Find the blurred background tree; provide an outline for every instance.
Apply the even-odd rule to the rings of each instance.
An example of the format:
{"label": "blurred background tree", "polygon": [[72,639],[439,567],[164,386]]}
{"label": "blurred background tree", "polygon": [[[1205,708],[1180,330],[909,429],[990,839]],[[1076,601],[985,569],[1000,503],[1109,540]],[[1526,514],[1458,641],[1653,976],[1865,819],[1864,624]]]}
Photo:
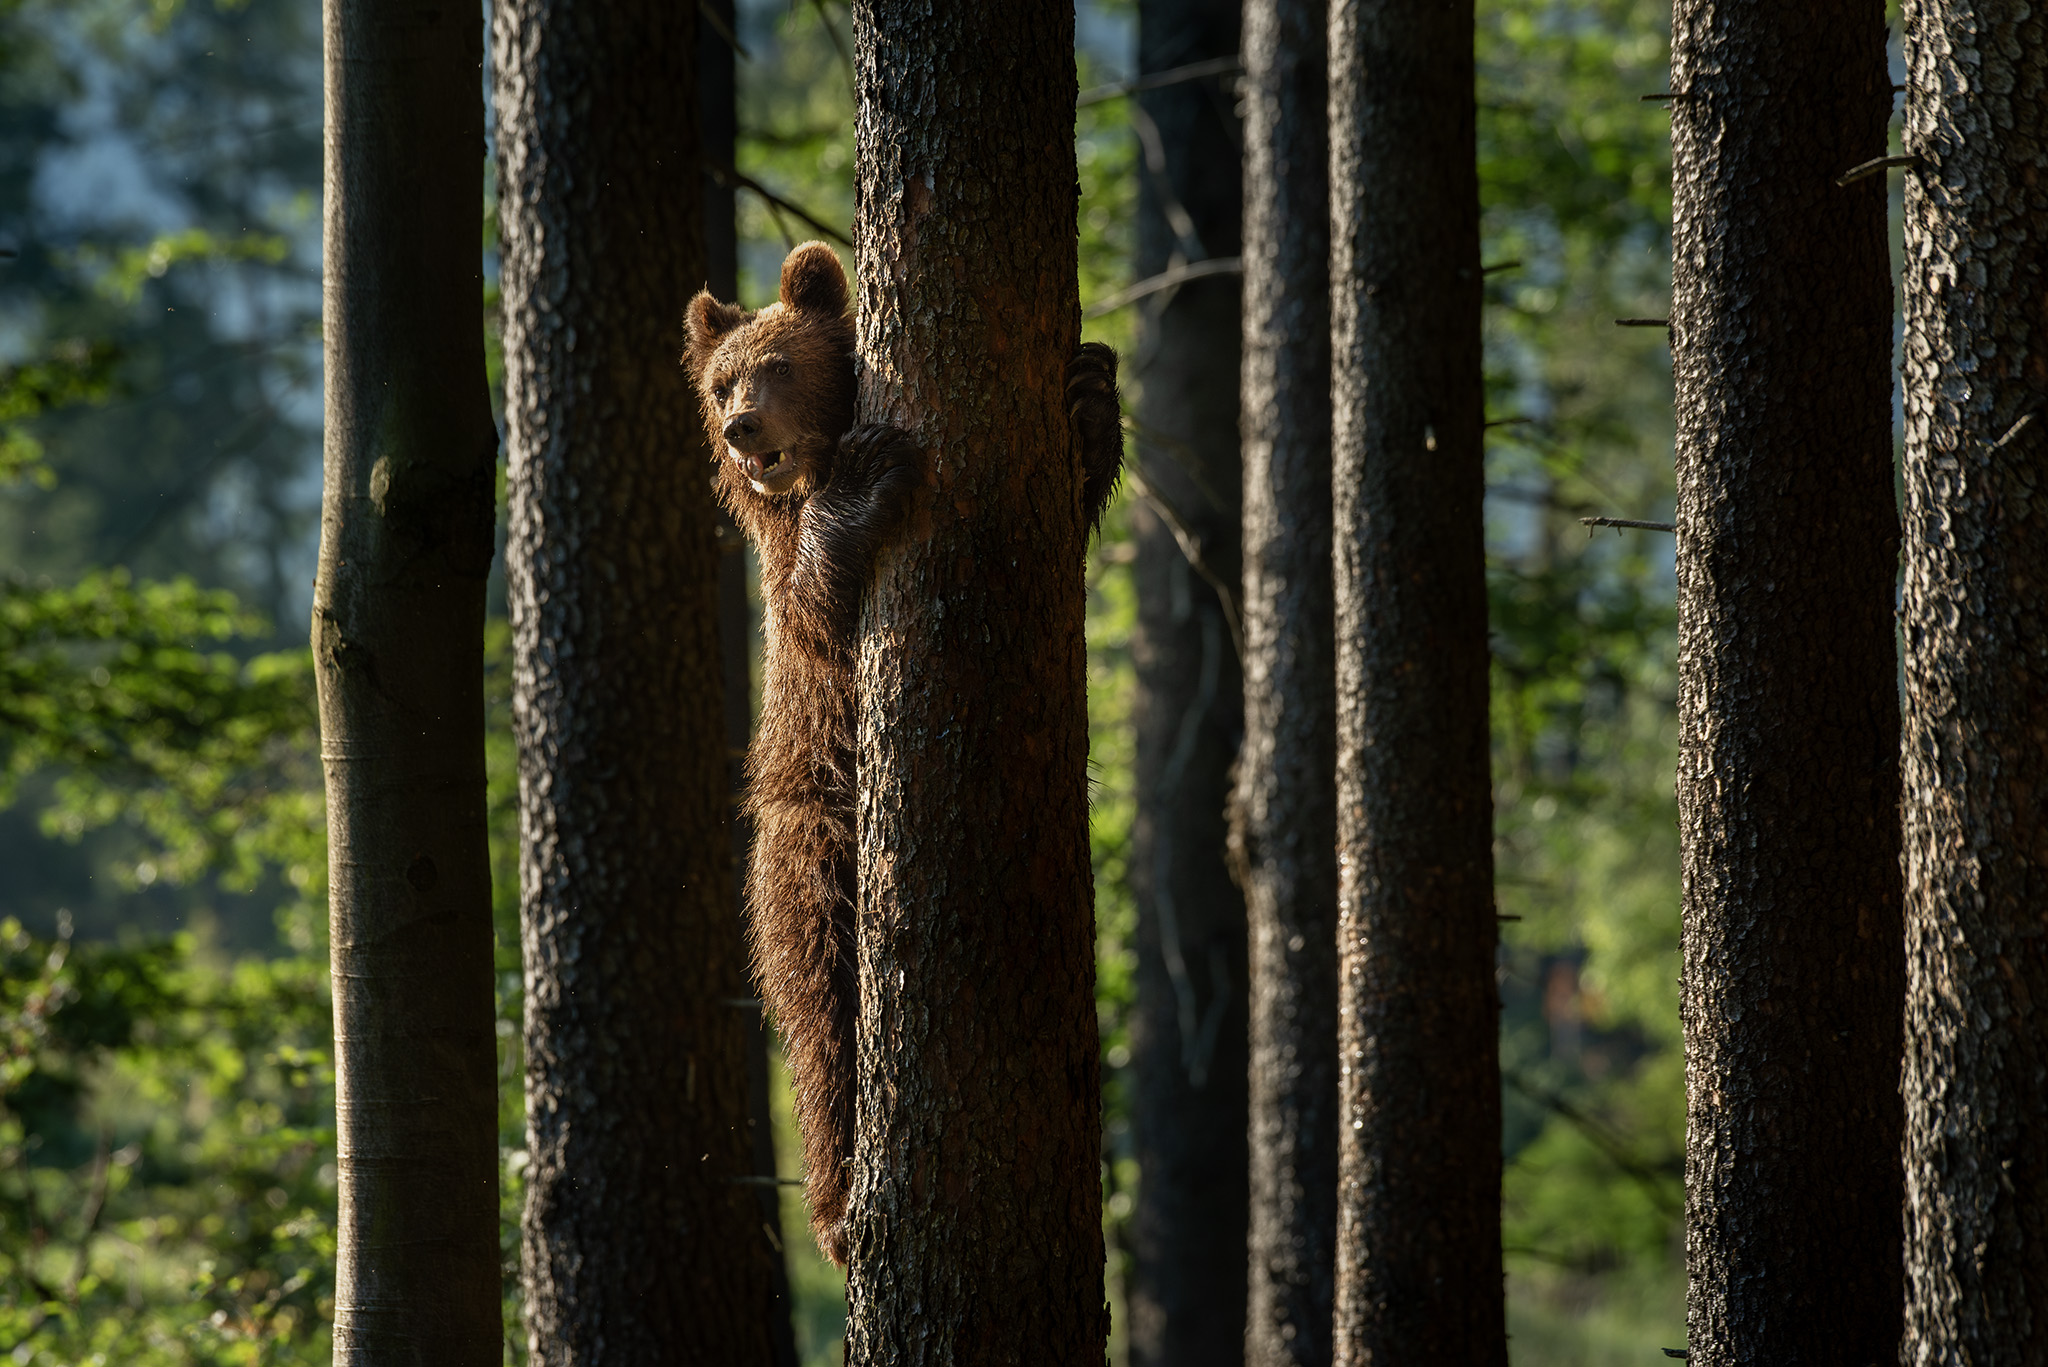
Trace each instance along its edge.
{"label": "blurred background tree", "polygon": [[[1,6],[0,401],[0,774],[0,914],[0,1125],[0,1349],[25,1362],[310,1363],[325,1360],[333,1198],[322,837],[304,644],[318,499],[319,39],[315,7],[276,0],[16,0]],[[1660,331],[1615,329],[1614,317],[1663,316],[1668,287],[1669,123],[1642,95],[1666,91],[1668,10],[1647,0],[1484,0],[1479,9],[1480,172],[1487,281],[1488,501],[1498,893],[1503,924],[1504,1210],[1514,1362],[1639,1363],[1682,1334],[1681,1172],[1672,545],[1656,532],[1585,533],[1578,516],[1670,517],[1670,361]],[[833,0],[754,0],[736,13],[740,297],[766,303],[787,245],[852,223],[852,111],[847,10]],[[1128,865],[1134,810],[1133,546],[1121,504],[1089,561],[1091,714],[1111,1297],[1123,1353],[1120,1234],[1141,1182],[1125,1098],[1136,951]],[[489,694],[508,1267],[515,1267],[521,1148],[516,851],[506,633],[494,622]],[[1132,281],[1140,150],[1126,99],[1083,107],[1077,120],[1083,305],[1107,301]],[[1089,2],[1078,12],[1078,83],[1095,88],[1137,75],[1136,5]],[[803,1358],[835,1362],[844,1314],[838,1275],[788,1239]],[[1086,335],[1129,350],[1138,334],[1137,305],[1092,319]],[[488,205],[481,236],[488,293],[497,278]],[[509,1351],[524,1360],[516,1303],[507,1301]]]}

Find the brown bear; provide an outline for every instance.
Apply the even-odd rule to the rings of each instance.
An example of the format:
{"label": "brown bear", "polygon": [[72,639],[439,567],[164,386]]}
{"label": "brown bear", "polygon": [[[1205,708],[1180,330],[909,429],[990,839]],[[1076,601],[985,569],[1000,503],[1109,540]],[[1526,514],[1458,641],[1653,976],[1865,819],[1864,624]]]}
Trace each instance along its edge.
{"label": "brown bear", "polygon": [[[795,248],[782,266],[779,302],[752,313],[700,291],[687,309],[688,365],[701,399],[710,444],[718,459],[717,495],[758,551],[766,615],[761,717],[747,761],[747,809],[755,829],[747,888],[749,938],[757,982],[784,1038],[805,1152],[806,1191],[818,1244],[838,1265],[847,1261],[843,1230],[854,1135],[854,1059],[857,994],[855,831],[857,702],[854,675],[860,609],[878,553],[901,534],[925,464],[910,435],[890,425],[854,425],[856,390],[854,339],[845,273],[830,247],[814,241]],[[1098,521],[1120,471],[1122,443],[1113,351],[1095,343],[1082,347],[1069,367],[1068,398],[1083,474],[1083,513],[1090,526]]]}

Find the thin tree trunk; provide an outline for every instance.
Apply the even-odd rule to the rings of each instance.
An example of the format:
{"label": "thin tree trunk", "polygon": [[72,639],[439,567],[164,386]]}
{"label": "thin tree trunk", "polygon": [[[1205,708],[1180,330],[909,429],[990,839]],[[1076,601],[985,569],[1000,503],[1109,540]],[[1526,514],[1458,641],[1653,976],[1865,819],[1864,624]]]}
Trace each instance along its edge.
{"label": "thin tree trunk", "polygon": [[1341,1089],[1335,1355],[1337,1364],[1432,1362],[1506,1366],[1500,1227],[1501,1130],[1489,754],[1489,673],[1483,527],[1483,405],[1472,4],[1438,0],[1332,0],[1330,33],[1333,368]]}
{"label": "thin tree trunk", "polygon": [[[1133,646],[1138,688],[1132,881],[1137,903],[1135,1008],[1131,1020],[1131,1112],[1140,1183],[1125,1240],[1134,1260],[1126,1283],[1131,1360],[1138,1367],[1222,1367],[1243,1362],[1247,1169],[1247,1001],[1245,904],[1226,867],[1224,811],[1244,718],[1235,603],[1240,580],[1238,394],[1241,294],[1239,281],[1223,276],[1195,280],[1147,303],[1129,373],[1138,387],[1136,444],[1143,492],[1132,508],[1139,613]],[[1184,262],[1238,255],[1241,238],[1241,174],[1235,102],[1227,78],[1167,86],[1136,97],[1141,158],[1136,276],[1145,279]],[[1237,53],[1239,0],[1140,0],[1138,71],[1149,74]]]}
{"label": "thin tree trunk", "polygon": [[2048,333],[2042,313],[2048,252],[2048,182],[2039,169],[2048,134],[2048,12],[2017,0],[1914,0],[1906,6],[1906,151],[1919,159],[1906,181],[1906,315],[1905,836],[1909,1044],[1906,1059],[1907,1290],[1905,1364],[2020,1364],[2048,1359],[2048,1019],[2048,944],[2041,931],[2048,882],[2048,434]]}
{"label": "thin tree trunk", "polygon": [[[714,506],[719,561],[716,588],[726,756],[727,818],[731,853],[733,913],[743,926],[747,859],[754,832],[744,810],[744,759],[753,729],[753,665],[759,636],[750,604],[748,558],[744,536],[723,508]],[[734,0],[709,0],[698,8],[696,31],[700,144],[706,160],[732,165],[736,160],[736,54],[731,41],[735,23]],[[764,1180],[777,1175],[767,1026],[759,1008],[742,1006],[753,1175]],[[720,300],[738,299],[735,189],[706,167],[699,178],[704,207],[705,243],[704,285]],[[777,1367],[797,1367],[792,1298],[782,1229],[780,1188],[770,1180],[753,1183],[761,1225],[771,1246],[769,1270],[774,1300],[768,1318],[773,1360]]]}
{"label": "thin tree trunk", "polygon": [[528,1329],[535,1363],[770,1362],[774,1248],[762,1226],[748,1125],[747,1022],[733,1001],[748,995],[727,850],[727,777],[709,469],[690,381],[677,361],[684,306],[705,278],[692,11],[656,0],[501,0],[493,16],[503,221],[511,539],[508,557],[522,810],[522,929],[526,984],[528,1199],[522,1235]]}
{"label": "thin tree trunk", "polygon": [[1079,454],[1070,427],[1065,378],[1079,338],[1075,229],[1073,9],[1062,2],[925,9],[858,0],[854,7],[860,167],[857,219],[863,420],[894,422],[913,433],[929,466],[904,548],[883,558],[861,657],[858,1131],[850,1229],[848,1360],[869,1367],[953,1363],[1101,1364],[1106,1340],[1099,1182],[1100,1104],[1087,810],[1082,565],[1085,532]]}
{"label": "thin tree trunk", "polygon": [[485,586],[493,551],[493,476],[497,445],[483,369],[479,221],[482,181],[481,25],[474,11],[419,12],[384,0],[328,0],[324,8],[327,191],[324,208],[325,465],[321,546],[312,625],[328,803],[339,1184],[334,1339],[336,1363],[494,1367],[501,1361],[495,1018],[483,744],[482,644]]}
{"label": "thin tree trunk", "polygon": [[1232,844],[1248,906],[1250,973],[1250,1210],[1246,1359],[1250,1367],[1313,1367],[1330,1362],[1337,1167],[1335,735],[1329,371],[1326,8],[1322,0],[1251,0],[1244,13],[1243,490],[1242,518],[1245,729],[1233,799]]}
{"label": "thin tree trunk", "polygon": [[1897,559],[1889,400],[1890,297],[1882,178],[1837,186],[1839,174],[1884,152],[1889,99],[1882,6],[1875,0],[1817,0],[1810,4],[1679,0],[1673,36],[1674,252],[1672,340],[1676,372],[1680,750],[1677,779],[1684,877],[1682,1013],[1686,1041],[1688,1327],[1694,1364],[1889,1362],[1900,1332],[1900,1042],[1903,972],[1897,851],[1897,685],[1892,609]]}

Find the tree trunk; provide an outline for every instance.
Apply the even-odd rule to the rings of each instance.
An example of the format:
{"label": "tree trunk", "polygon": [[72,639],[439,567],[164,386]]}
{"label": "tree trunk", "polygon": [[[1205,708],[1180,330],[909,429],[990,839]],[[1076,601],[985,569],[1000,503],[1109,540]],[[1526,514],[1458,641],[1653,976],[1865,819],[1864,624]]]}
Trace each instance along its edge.
{"label": "tree trunk", "polygon": [[850,1246],[848,1361],[865,1364],[1101,1364],[1106,1340],[1099,1182],[1100,1108],[1087,802],[1080,461],[1064,390],[1079,331],[1075,221],[1073,10],[1065,2],[924,9],[858,0],[854,6],[860,169],[857,221],[863,420],[892,422],[912,432],[929,466],[905,547],[883,559],[861,656],[858,1120]]}
{"label": "tree trunk", "polygon": [[1673,37],[1674,245],[1673,348],[1676,372],[1680,750],[1677,781],[1684,874],[1682,1013],[1686,1042],[1688,1327],[1694,1364],[1888,1363],[1900,1334],[1900,1041],[1903,969],[1897,854],[1897,685],[1892,610],[1897,558],[1888,376],[1891,315],[1882,177],[1837,186],[1839,174],[1884,152],[1889,94],[1882,6],[1874,0],[1820,0],[1806,5],[1679,0]]}
{"label": "tree trunk", "polygon": [[420,12],[381,0],[329,0],[324,9],[327,190],[324,209],[325,450],[323,524],[312,627],[328,802],[339,1192],[334,1338],[336,1363],[494,1367],[501,1361],[494,980],[483,744],[482,643],[485,586],[493,551],[493,474],[497,450],[482,357],[480,25],[473,11]]}
{"label": "tree trunk", "polygon": [[1242,516],[1245,728],[1233,802],[1231,843],[1248,906],[1250,974],[1250,1208],[1246,1359],[1250,1367],[1315,1367],[1331,1360],[1337,1162],[1335,729],[1330,435],[1326,63],[1326,7],[1321,0],[1251,0],[1244,11],[1243,494]]}
{"label": "tree trunk", "polygon": [[1914,0],[1906,5],[1906,151],[1919,159],[1906,184],[1906,568],[1903,612],[1906,680],[1905,821],[1909,1046],[1906,1059],[1906,1364],[2019,1364],[2048,1358],[2048,1094],[2042,1087],[2048,959],[2040,924],[2048,893],[2048,561],[2048,335],[2041,314],[2048,243],[2048,184],[2038,174],[2048,127],[2048,14],[2019,0]]}
{"label": "tree trunk", "polygon": [[1333,370],[1341,1088],[1335,1362],[1507,1364],[1500,1238],[1501,1124],[1491,840],[1489,677],[1483,523],[1483,385],[1472,4],[1438,0],[1333,0],[1330,33]]}
{"label": "tree trunk", "polygon": [[[743,926],[747,859],[754,832],[744,810],[744,760],[753,729],[753,666],[758,635],[748,591],[749,573],[745,538],[724,509],[714,505],[718,559],[716,591],[726,753],[727,825],[731,853],[733,914]],[[736,160],[736,78],[733,0],[710,0],[699,6],[696,28],[700,145],[706,160],[731,166]],[[771,1063],[765,1019],[758,1007],[742,1007],[753,1175],[766,1180],[778,1174],[771,1100]],[[706,167],[700,176],[705,232],[704,285],[720,300],[737,300],[737,230],[734,186]],[[767,1324],[775,1367],[798,1367],[792,1298],[782,1234],[780,1188],[772,1181],[753,1183],[759,1217],[771,1247],[769,1266],[773,1300]]]}
{"label": "tree trunk", "polygon": [[[1125,1240],[1134,1260],[1126,1284],[1131,1358],[1136,1367],[1221,1367],[1243,1363],[1247,1206],[1247,991],[1245,904],[1226,867],[1224,810],[1244,719],[1235,602],[1240,581],[1238,396],[1241,290],[1238,280],[1223,276],[1196,280],[1147,302],[1129,372],[1138,385],[1136,440],[1143,495],[1132,507],[1139,609],[1134,644],[1138,692],[1132,878],[1137,905],[1136,1001],[1130,1025],[1133,1130],[1140,1177]],[[1141,152],[1136,276],[1144,279],[1183,262],[1238,255],[1241,238],[1241,178],[1234,99],[1227,78],[1168,86],[1137,97]],[[1140,0],[1138,71],[1149,74],[1237,53],[1240,22],[1238,0]]]}
{"label": "tree trunk", "polygon": [[710,476],[694,395],[677,357],[684,306],[705,278],[692,11],[653,0],[501,0],[493,16],[503,224],[511,535],[508,564],[520,754],[529,1170],[522,1245],[533,1362],[770,1362],[774,1248],[759,1212],[748,1113],[746,981],[724,820],[728,793]]}

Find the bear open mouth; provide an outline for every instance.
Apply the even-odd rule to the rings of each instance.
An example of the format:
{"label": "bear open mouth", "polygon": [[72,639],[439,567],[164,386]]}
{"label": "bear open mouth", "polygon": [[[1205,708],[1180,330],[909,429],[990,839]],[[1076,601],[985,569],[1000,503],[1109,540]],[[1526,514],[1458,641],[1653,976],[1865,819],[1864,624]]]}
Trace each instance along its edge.
{"label": "bear open mouth", "polygon": [[766,474],[779,468],[785,459],[784,453],[780,451],[773,451],[758,457],[757,466],[761,474]]}

